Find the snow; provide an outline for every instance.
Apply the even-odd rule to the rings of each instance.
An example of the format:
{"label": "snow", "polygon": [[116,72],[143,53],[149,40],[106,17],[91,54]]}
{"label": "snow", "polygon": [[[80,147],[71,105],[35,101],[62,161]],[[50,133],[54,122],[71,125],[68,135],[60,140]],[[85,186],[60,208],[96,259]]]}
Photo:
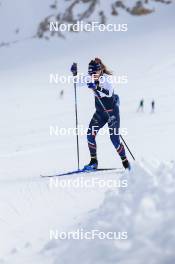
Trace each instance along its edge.
{"label": "snow", "polygon": [[44,248],[42,252],[46,257],[51,256],[55,256],[53,263],[57,263],[61,259],[62,263],[76,263],[78,257],[80,263],[130,263],[138,264],[141,263],[174,263],[175,256],[174,251],[174,235],[175,231],[174,222],[174,193],[175,189],[174,174],[174,164],[160,164],[154,171],[151,166],[144,167],[144,163],[134,165],[134,169],[128,177],[125,175],[128,180],[128,189],[120,189],[119,193],[115,190],[106,192],[103,203],[96,209],[91,211],[84,220],[79,223],[78,227],[88,231],[95,229],[102,230],[105,232],[124,230],[128,230],[128,241],[116,240],[78,240],[73,242],[70,240],[49,242]]}
{"label": "snow", "polygon": [[[174,78],[175,62],[174,5],[158,5],[157,12],[145,17],[132,17],[123,13],[115,21],[122,23],[127,21],[130,30],[126,33],[96,33],[67,34],[66,40],[54,39],[49,41],[37,40],[22,42],[0,50],[1,61],[0,111],[1,128],[0,134],[0,263],[7,264],[34,263],[41,264],[94,263],[101,264],[105,263],[136,264],[152,263],[159,264],[173,264],[175,259],[174,252],[175,217],[174,208],[175,177],[174,152],[173,145],[175,128],[173,107],[175,98]],[[128,188],[112,188],[108,186],[101,188],[50,187],[50,179],[42,179],[40,175],[76,169],[76,141],[74,136],[50,136],[50,126],[67,127],[75,127],[74,104],[74,92],[71,85],[49,85],[49,73],[69,74],[70,63],[77,61],[81,71],[87,72],[87,64],[93,56],[101,56],[115,73],[123,74],[127,73],[129,81],[127,85],[116,86],[116,92],[121,96],[121,111],[122,127],[127,128],[128,134],[125,138],[138,161],[132,163],[132,172],[123,174],[112,172],[84,176],[81,181],[97,179],[98,181],[127,180]],[[38,3],[24,1],[19,6],[19,1],[13,1],[17,8],[23,10],[18,18],[12,7],[9,12],[11,2],[2,2],[3,14],[1,18],[1,28],[8,12],[16,21],[13,27],[11,21],[6,21],[8,31],[2,28],[2,39],[13,38],[11,29],[23,23],[21,38],[34,33],[34,25],[48,13],[47,3],[41,10]],[[49,235],[50,229],[67,232],[81,228],[88,231],[97,228],[103,231],[128,231],[128,240],[80,240],[50,241]],[[121,167],[121,163],[107,135],[97,137],[100,167]],[[87,88],[78,89],[78,108],[80,124],[86,127],[94,111],[94,103],[91,92]],[[81,168],[89,158],[85,134],[80,139]],[[145,113],[136,113],[139,101],[143,96],[145,100]],[[156,102],[156,114],[150,114],[150,103],[153,98]],[[81,180],[82,176],[78,175],[58,180]],[[89,46],[89,41],[98,41],[99,45]],[[63,99],[59,95],[61,89],[65,89]],[[34,13],[33,20],[26,19],[24,24],[24,18],[31,18]]]}

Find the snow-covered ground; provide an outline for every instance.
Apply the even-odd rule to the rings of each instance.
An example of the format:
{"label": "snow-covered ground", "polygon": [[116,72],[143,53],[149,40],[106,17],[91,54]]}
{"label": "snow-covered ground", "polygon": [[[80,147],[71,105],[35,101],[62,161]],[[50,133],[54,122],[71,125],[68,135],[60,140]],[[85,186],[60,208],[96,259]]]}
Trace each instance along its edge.
{"label": "snow-covered ground", "polygon": [[[69,34],[65,40],[59,39],[53,39],[49,41],[37,40],[28,41],[0,49],[0,76],[1,80],[0,95],[0,118],[1,122],[0,139],[0,263],[7,264],[34,263],[41,264],[93,263],[100,264],[106,263],[137,264],[147,263],[164,264],[173,264],[175,260],[174,250],[175,236],[175,217],[174,208],[175,178],[174,151],[173,147],[175,128],[173,104],[175,99],[175,91],[174,87],[175,55],[174,4],[165,6],[159,4],[156,13],[143,17],[131,17],[124,13],[116,19],[117,23],[128,23],[129,29],[127,33],[93,33]],[[127,129],[129,134],[125,137],[137,160],[133,165],[132,173],[121,174],[114,172],[82,176],[69,176],[66,180],[80,180],[84,182],[95,178],[99,181],[103,180],[107,183],[110,180],[121,182],[126,179],[128,184],[127,188],[111,188],[107,186],[103,188],[76,188],[72,186],[64,188],[51,186],[50,179],[42,179],[39,175],[76,169],[76,141],[74,135],[64,136],[50,136],[50,126],[67,127],[75,127],[74,104],[74,92],[71,85],[49,85],[49,73],[69,74],[70,64],[74,61],[79,62],[79,69],[83,72],[87,72],[87,63],[95,56],[102,57],[107,65],[117,74],[127,74],[129,81],[127,85],[116,86],[116,92],[121,96],[121,126]],[[88,231],[97,228],[103,232],[114,231],[118,232],[127,231],[128,237],[127,241],[115,240],[70,240],[66,241],[50,240],[50,229],[67,232],[81,228]],[[100,167],[121,167],[120,161],[107,135],[97,137]],[[92,94],[87,88],[78,88],[78,99],[79,121],[86,128],[94,110]],[[86,136],[82,135],[80,141],[81,167],[90,159],[86,142]],[[33,11],[32,0],[27,10],[26,3],[20,8],[26,12],[21,12],[21,18],[25,19],[25,13],[28,18]],[[145,113],[136,113],[139,101],[143,96],[145,100]],[[33,19],[38,21],[48,12],[46,7],[37,17],[36,8]],[[150,103],[153,98],[156,103],[156,114],[150,114]],[[25,28],[31,36],[34,22],[29,25],[25,24]],[[64,88],[64,97],[60,99],[60,90]],[[2,38],[7,37],[7,31],[2,30]],[[21,22],[15,15],[16,26]],[[10,24],[7,20],[7,29],[11,30]],[[6,17],[4,13],[1,21]],[[59,183],[65,179],[58,179]]]}

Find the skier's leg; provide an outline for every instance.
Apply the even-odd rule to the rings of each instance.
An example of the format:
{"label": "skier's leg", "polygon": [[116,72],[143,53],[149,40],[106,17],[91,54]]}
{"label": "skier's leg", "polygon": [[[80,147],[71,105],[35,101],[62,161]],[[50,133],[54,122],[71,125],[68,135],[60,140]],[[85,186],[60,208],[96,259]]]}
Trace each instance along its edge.
{"label": "skier's leg", "polygon": [[101,113],[95,112],[95,113],[92,118],[90,122],[87,134],[87,138],[89,150],[91,158],[91,159],[90,163],[86,166],[84,167],[90,166],[94,164],[95,164],[96,169],[98,165],[97,154],[96,137],[96,136],[99,130],[105,125],[107,121],[106,121]]}
{"label": "skier's leg", "polygon": [[121,143],[120,138],[119,130],[120,126],[120,120],[119,107],[117,106],[115,106],[114,110],[110,114],[110,122],[108,122],[109,131],[110,135],[110,138],[114,146],[122,161],[124,167],[126,168],[130,168],[130,165],[127,159],[124,145]]}

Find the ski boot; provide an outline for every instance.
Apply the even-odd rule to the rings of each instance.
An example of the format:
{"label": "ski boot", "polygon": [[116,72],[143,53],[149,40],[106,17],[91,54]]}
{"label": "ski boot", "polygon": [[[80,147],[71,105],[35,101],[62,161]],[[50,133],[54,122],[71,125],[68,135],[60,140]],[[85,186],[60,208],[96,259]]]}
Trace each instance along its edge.
{"label": "ski boot", "polygon": [[88,171],[96,170],[98,167],[98,162],[96,158],[91,158],[91,160],[89,164],[84,166],[83,170]]}
{"label": "ski boot", "polygon": [[127,158],[123,159],[122,158],[122,163],[124,168],[130,170],[131,170],[131,166],[128,160],[127,159]]}

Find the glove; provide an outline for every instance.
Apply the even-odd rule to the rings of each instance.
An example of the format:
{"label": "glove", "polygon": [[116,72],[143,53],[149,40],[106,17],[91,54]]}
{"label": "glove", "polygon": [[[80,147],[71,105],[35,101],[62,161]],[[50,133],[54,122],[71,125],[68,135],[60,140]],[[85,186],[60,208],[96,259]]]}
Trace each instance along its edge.
{"label": "glove", "polygon": [[88,88],[95,90],[96,90],[96,84],[94,83],[87,83]]}
{"label": "glove", "polygon": [[70,70],[71,70],[71,71],[74,77],[75,76],[77,75],[77,63],[73,63]]}

